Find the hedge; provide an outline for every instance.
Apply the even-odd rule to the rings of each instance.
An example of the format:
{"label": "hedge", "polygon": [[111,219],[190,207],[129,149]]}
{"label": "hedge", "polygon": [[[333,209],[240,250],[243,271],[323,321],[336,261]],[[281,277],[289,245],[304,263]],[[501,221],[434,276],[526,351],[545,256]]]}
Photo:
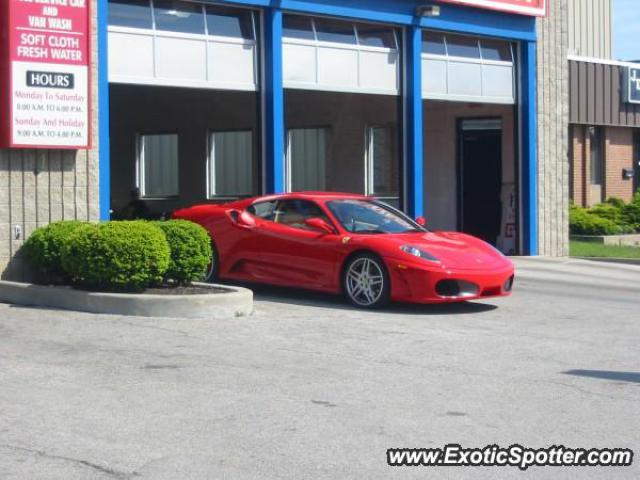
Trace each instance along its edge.
{"label": "hedge", "polygon": [[604,203],[596,205],[588,209],[571,205],[570,212],[570,230],[572,234],[587,235],[605,235],[624,234],[640,232],[640,192],[637,192],[631,203],[626,203],[620,199],[616,198],[610,198]]}
{"label": "hedge", "polygon": [[63,246],[67,243],[69,236],[86,223],[78,221],[59,221],[37,229],[29,237],[25,243],[23,249],[26,259],[41,276],[45,282],[57,284],[68,282],[69,278],[62,265],[61,258],[61,251]]}
{"label": "hedge", "polygon": [[169,266],[170,258],[170,251],[165,235],[161,229],[149,222],[143,221],[121,221],[85,225],[77,229],[70,235],[66,244],[62,246],[61,254],[62,266],[75,284],[94,289],[133,291],[160,284]]}
{"label": "hedge", "polygon": [[165,275],[165,280],[172,281],[182,285],[188,284],[193,281],[203,280],[212,257],[211,239],[207,231],[198,224],[184,220],[157,221],[153,223],[163,230],[171,251],[171,255],[168,269]]}

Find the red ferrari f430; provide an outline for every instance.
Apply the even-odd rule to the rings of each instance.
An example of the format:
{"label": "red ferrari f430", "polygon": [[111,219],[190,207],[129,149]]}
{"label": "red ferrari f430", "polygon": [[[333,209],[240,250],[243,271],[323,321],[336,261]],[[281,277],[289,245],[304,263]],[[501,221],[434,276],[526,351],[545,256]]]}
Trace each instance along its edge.
{"label": "red ferrari f430", "polygon": [[322,192],[303,192],[258,197],[219,205],[206,204],[174,211],[174,218],[190,220],[203,226],[211,234],[214,256],[207,280],[216,279],[253,282],[310,289],[345,295],[356,306],[367,308],[379,307],[390,301],[421,303],[444,303],[510,295],[514,279],[514,267],[511,261],[490,245],[477,238],[459,232],[431,232],[398,210],[373,198],[360,195]]}

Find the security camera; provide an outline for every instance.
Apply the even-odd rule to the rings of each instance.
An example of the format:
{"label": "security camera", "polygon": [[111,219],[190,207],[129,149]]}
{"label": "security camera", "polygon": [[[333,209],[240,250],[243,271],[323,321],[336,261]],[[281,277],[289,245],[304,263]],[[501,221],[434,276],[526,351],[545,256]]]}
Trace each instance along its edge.
{"label": "security camera", "polygon": [[440,16],[440,6],[434,5],[423,5],[416,8],[416,15],[423,17],[436,17]]}

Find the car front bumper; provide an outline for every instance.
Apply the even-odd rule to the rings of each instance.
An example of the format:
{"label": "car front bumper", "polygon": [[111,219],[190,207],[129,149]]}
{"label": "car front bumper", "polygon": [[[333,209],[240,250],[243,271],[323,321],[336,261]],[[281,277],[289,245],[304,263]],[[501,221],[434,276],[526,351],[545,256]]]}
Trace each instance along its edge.
{"label": "car front bumper", "polygon": [[422,261],[418,262],[395,259],[385,259],[390,276],[391,286],[391,297],[392,301],[415,303],[452,303],[472,300],[511,295],[514,277],[514,266],[508,261],[494,268],[490,267],[482,269],[450,269],[437,264],[426,264]]}

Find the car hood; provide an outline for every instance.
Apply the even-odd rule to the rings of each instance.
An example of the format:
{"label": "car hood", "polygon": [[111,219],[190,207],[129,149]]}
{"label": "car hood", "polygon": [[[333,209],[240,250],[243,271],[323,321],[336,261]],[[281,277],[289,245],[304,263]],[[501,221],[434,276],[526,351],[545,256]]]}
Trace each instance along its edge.
{"label": "car hood", "polygon": [[512,265],[511,261],[485,242],[475,237],[459,232],[414,232],[410,233],[369,236],[370,239],[376,242],[384,242],[387,248],[391,247],[391,251],[395,253],[395,248],[399,249],[403,245],[411,245],[428,252],[439,259],[445,268],[472,270],[481,270],[489,268],[506,268]]}

